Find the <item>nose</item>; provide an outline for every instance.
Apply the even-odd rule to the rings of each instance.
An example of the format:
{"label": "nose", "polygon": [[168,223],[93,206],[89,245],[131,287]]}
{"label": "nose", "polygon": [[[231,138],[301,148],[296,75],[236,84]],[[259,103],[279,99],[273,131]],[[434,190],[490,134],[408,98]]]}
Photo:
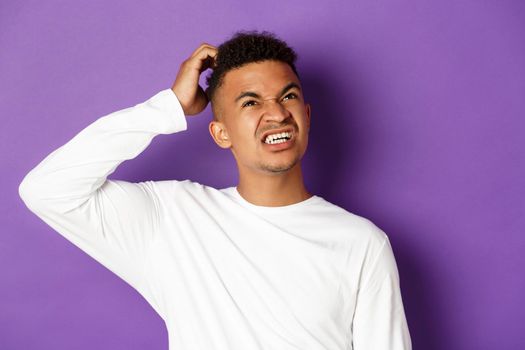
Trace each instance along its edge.
{"label": "nose", "polygon": [[264,104],[263,115],[264,119],[268,121],[275,121],[279,122],[286,119],[290,116],[290,112],[275,98],[274,98],[264,100]]}

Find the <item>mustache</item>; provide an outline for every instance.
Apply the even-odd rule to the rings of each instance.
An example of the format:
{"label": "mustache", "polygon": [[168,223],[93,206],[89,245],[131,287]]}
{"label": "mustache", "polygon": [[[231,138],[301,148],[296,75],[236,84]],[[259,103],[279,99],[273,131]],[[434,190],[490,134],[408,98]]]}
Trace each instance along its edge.
{"label": "mustache", "polygon": [[283,124],[281,125],[275,126],[271,128],[264,129],[259,132],[260,137],[261,136],[268,131],[282,129],[286,128],[290,128],[294,131],[296,131],[296,126],[293,124]]}

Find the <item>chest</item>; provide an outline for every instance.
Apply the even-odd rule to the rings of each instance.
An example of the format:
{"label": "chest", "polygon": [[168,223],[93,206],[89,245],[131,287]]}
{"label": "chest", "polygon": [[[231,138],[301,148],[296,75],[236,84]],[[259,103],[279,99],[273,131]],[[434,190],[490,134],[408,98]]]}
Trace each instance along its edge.
{"label": "chest", "polygon": [[332,239],[319,239],[321,232],[298,226],[287,226],[264,220],[246,222],[242,220],[219,221],[200,218],[197,222],[187,222],[183,230],[171,231],[166,227],[154,248],[151,270],[158,275],[158,286],[171,308],[206,308],[219,311],[218,304],[232,312],[241,314],[260,324],[279,324],[290,332],[302,332],[340,324],[343,317],[343,298],[339,289],[345,253]]}

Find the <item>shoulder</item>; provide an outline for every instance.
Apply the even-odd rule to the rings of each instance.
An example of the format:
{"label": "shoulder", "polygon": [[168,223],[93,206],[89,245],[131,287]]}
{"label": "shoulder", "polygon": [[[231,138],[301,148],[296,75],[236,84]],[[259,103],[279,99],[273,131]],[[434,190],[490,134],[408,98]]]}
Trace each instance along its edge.
{"label": "shoulder", "polygon": [[197,200],[202,200],[204,199],[208,200],[216,198],[219,200],[225,196],[223,192],[217,188],[188,179],[182,180],[169,180],[147,181],[149,187],[161,198],[168,199],[172,199],[176,198],[181,199],[183,198]]}
{"label": "shoulder", "polygon": [[343,231],[346,240],[347,240],[351,243],[361,242],[378,246],[381,246],[388,237],[384,231],[369,218],[350,211],[340,206],[323,199],[322,198],[320,209],[320,215],[329,227],[337,227]]}
{"label": "shoulder", "polygon": [[146,183],[157,190],[162,190],[166,191],[175,190],[198,191],[208,187],[211,189],[214,188],[195,181],[189,179],[179,180],[170,179],[172,180],[165,180],[147,181],[143,182]]}

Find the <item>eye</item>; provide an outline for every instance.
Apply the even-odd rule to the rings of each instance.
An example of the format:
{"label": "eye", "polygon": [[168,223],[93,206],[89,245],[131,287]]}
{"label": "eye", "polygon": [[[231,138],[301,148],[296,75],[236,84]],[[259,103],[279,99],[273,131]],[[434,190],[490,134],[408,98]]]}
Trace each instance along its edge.
{"label": "eye", "polygon": [[243,108],[249,105],[249,103],[253,103],[251,102],[255,103],[256,102],[252,100],[248,100],[250,101],[247,101],[244,103],[242,105]]}
{"label": "eye", "polygon": [[290,93],[286,95],[285,98],[289,96],[293,96],[293,97],[295,100],[298,96],[294,93]]}

